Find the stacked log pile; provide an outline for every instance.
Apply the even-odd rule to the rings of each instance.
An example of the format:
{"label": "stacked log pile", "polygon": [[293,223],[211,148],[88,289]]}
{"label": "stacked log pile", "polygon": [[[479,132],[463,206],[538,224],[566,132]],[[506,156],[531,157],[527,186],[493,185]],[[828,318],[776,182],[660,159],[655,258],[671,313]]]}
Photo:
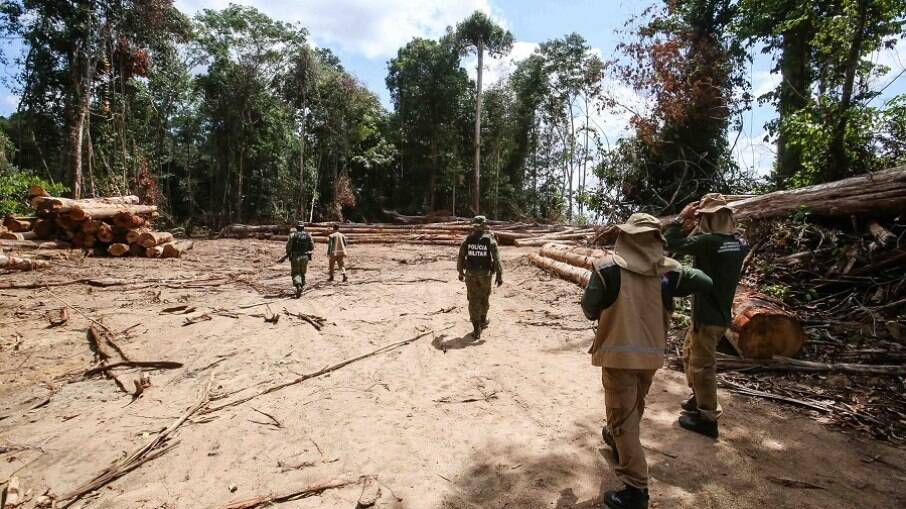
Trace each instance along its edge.
{"label": "stacked log pile", "polygon": [[[28,253],[51,249],[81,249],[92,253],[97,256],[137,256],[155,258],[178,257],[193,246],[191,242],[176,242],[171,233],[153,231],[151,222],[157,214],[157,207],[150,205],[143,205],[137,196],[122,196],[74,200],[65,198],[47,196],[38,188],[31,198],[31,205],[35,210],[35,215],[29,218],[7,217],[3,219],[4,232],[0,234],[0,248]],[[0,257],[0,269],[30,270],[46,266],[39,264],[24,264],[19,257]]]}
{"label": "stacked log pile", "polygon": [[[350,243],[368,244],[379,243],[401,243],[457,246],[472,229],[470,220],[460,219],[455,221],[418,223],[413,219],[420,216],[405,216],[412,222],[408,224],[366,223],[341,223],[341,230]],[[550,225],[496,221],[490,221],[490,227],[500,245],[533,246],[542,245],[553,241],[566,242],[585,241],[594,231],[589,227],[571,227],[563,225]],[[219,236],[223,238],[254,238],[265,240],[286,241],[290,227],[285,225],[243,225],[233,224],[222,229]],[[332,223],[306,223],[306,229],[316,243],[326,243],[328,235],[332,232]]]}

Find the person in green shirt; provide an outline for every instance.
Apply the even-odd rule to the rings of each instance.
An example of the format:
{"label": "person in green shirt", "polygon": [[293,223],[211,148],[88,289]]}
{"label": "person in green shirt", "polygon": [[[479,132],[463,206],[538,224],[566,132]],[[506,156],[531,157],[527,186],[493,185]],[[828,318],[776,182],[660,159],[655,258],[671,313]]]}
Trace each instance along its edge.
{"label": "person in green shirt", "polygon": [[286,246],[286,255],[279,260],[282,262],[289,258],[291,265],[291,275],[297,298],[301,297],[304,286],[307,269],[314,248],[314,244],[310,235],[304,231],[304,222],[300,221],[296,225],[296,229],[289,235]]}
{"label": "person in green shirt", "polygon": [[[718,422],[722,412],[717,396],[716,369],[716,346],[732,322],[731,309],[748,246],[738,234],[732,210],[723,196],[718,193],[711,193],[704,196],[701,201],[687,206],[673,223],[666,227],[667,249],[677,256],[690,255],[694,257],[694,266],[701,270],[713,280],[713,286],[709,291],[698,294],[693,298],[692,324],[684,340],[683,361],[687,381],[693,393],[681,406],[684,411],[679,418],[679,425],[684,428],[714,438],[719,437]],[[682,223],[698,218],[696,229],[688,236],[684,236]]]}
{"label": "person in green shirt", "polygon": [[661,234],[659,221],[651,215],[638,213],[632,215],[625,224],[618,225],[619,234],[613,252],[595,263],[581,303],[584,314],[589,320],[598,320],[595,340],[590,350],[593,365],[601,367],[605,399],[606,426],[602,430],[603,439],[616,455],[615,474],[626,485],[623,490],[605,492],[604,503],[612,509],[646,509],[648,505],[648,468],[640,438],[640,425],[646,398],[656,372],[664,363],[668,326],[673,307],[673,298],[710,290],[712,281],[702,271],[683,267],[676,261],[665,256],[665,239]]}
{"label": "person in green shirt", "polygon": [[489,231],[486,216],[477,216],[472,221],[473,231],[465,238],[460,247],[457,259],[458,279],[466,283],[470,319],[473,326],[473,339],[480,339],[482,330],[488,327],[489,298],[491,291],[491,276],[496,273],[496,283],[498,287],[503,284],[502,269],[497,244],[493,234]]}

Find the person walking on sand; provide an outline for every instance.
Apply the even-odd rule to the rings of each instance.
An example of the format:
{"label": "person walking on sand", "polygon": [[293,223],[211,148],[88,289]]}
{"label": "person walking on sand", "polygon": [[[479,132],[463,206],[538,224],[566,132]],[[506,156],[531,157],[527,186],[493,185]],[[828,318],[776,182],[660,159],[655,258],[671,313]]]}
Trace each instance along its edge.
{"label": "person walking on sand", "polygon": [[582,311],[589,320],[599,320],[594,342],[589,351],[593,365],[601,367],[605,401],[606,425],[602,430],[603,439],[615,452],[615,473],[625,486],[621,491],[607,491],[604,496],[604,503],[611,509],[646,509],[648,505],[648,468],[640,437],[640,423],[645,407],[645,401],[655,373],[664,363],[666,338],[673,298],[707,290],[712,282],[703,272],[681,266],[679,262],[665,256],[665,239],[661,234],[659,220],[649,214],[637,213],[631,216],[625,224],[617,225],[619,232],[613,253],[596,262],[582,299]]}
{"label": "person walking on sand", "polygon": [[[692,390],[692,395],[680,405],[682,410],[678,423],[683,428],[715,439],[719,437],[718,423],[722,410],[717,398],[716,367],[716,347],[731,322],[731,308],[748,247],[738,234],[732,210],[720,193],[705,194],[701,201],[686,206],[675,221],[666,228],[667,249],[676,255],[693,255],[695,267],[706,273],[713,281],[713,288],[693,298],[692,323],[686,335],[683,348],[683,365],[688,384]],[[698,217],[698,225],[690,236],[683,236],[682,224]]]}
{"label": "person walking on sand", "polygon": [[308,264],[311,258],[314,246],[311,236],[304,229],[304,221],[298,221],[294,231],[290,233],[286,245],[286,255],[279,260],[282,262],[288,259],[290,260],[292,281],[295,288],[295,297],[300,298],[305,284],[305,280]]}
{"label": "person walking on sand", "polygon": [[489,297],[491,293],[491,276],[496,273],[496,284],[499,288],[503,283],[502,268],[496,241],[488,228],[486,217],[478,215],[472,221],[472,232],[465,238],[460,247],[457,260],[458,279],[466,284],[469,313],[473,328],[472,339],[480,339],[482,330],[488,327]]}
{"label": "person walking on sand", "polygon": [[327,253],[329,260],[329,281],[334,281],[334,272],[335,264],[339,268],[342,274],[343,283],[348,281],[344,260],[347,253],[347,242],[345,237],[339,230],[339,224],[335,223],[332,226],[333,232],[328,237]]}

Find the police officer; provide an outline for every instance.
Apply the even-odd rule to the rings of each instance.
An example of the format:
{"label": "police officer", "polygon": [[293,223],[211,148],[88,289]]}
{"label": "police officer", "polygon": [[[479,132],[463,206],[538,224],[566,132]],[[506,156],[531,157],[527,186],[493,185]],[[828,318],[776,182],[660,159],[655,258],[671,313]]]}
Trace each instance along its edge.
{"label": "police officer", "polygon": [[[710,290],[697,295],[693,299],[692,324],[687,333],[683,348],[683,359],[685,375],[693,393],[681,406],[683,412],[679,418],[679,426],[712,438],[718,438],[718,420],[722,412],[717,396],[716,369],[716,347],[731,322],[731,309],[743,262],[748,250],[747,244],[738,234],[732,210],[723,196],[718,193],[705,194],[700,202],[688,205],[673,224],[669,225],[665,231],[668,249],[677,255],[693,255],[695,267],[701,270],[713,280],[713,286]],[[683,236],[683,222],[689,222],[696,217],[699,222],[690,236]]]}
{"label": "police officer", "polygon": [[280,259],[280,263],[284,261],[288,258],[291,264],[291,272],[292,280],[296,293],[296,298],[300,298],[305,284],[305,276],[307,271],[307,267],[312,255],[314,248],[314,244],[310,235],[304,231],[304,222],[300,221],[296,225],[296,229],[289,236],[286,246],[286,255]]}
{"label": "police officer", "polygon": [[470,319],[473,326],[473,339],[480,339],[482,330],[488,326],[489,297],[491,292],[491,280],[492,274],[496,273],[496,283],[498,287],[503,284],[502,271],[496,240],[488,229],[486,216],[476,216],[472,222],[473,230],[465,239],[460,246],[457,263],[457,269],[460,281],[465,281],[466,285]]}

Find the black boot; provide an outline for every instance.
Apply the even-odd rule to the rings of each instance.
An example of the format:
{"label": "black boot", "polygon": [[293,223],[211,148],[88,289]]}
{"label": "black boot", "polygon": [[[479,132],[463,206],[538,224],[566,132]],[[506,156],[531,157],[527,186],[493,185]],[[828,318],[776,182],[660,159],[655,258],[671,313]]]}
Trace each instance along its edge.
{"label": "black boot", "polygon": [[714,439],[718,439],[719,435],[718,425],[716,421],[709,421],[704,419],[699,412],[694,413],[688,413],[680,416],[678,422],[681,428],[701,434]]}
{"label": "black boot", "polygon": [[687,399],[682,401],[681,406],[682,410],[692,413],[697,413],[699,412],[696,399],[694,394]]}
{"label": "black boot", "polygon": [[481,338],[481,332],[482,330],[481,323],[477,321],[473,323],[473,334],[472,332],[473,339],[477,340]]}
{"label": "black boot", "polygon": [[334,281],[334,277],[333,275],[329,275],[328,282],[332,282]]}
{"label": "black boot", "polygon": [[648,490],[636,488],[626,485],[624,489],[619,491],[607,491],[604,496],[604,501],[607,506],[612,509],[648,509]]}
{"label": "black boot", "polygon": [[612,435],[609,431],[605,425],[602,429],[602,437],[605,443],[612,449],[615,463],[619,463],[620,459],[618,450],[614,439]]}
{"label": "black boot", "polygon": [[303,286],[301,285],[296,285],[295,290],[295,298],[297,299],[301,297],[303,289]]}
{"label": "black boot", "polygon": [[489,320],[487,317],[483,317],[481,321],[481,328],[483,329],[487,329],[489,325]]}
{"label": "black boot", "polygon": [[348,282],[348,275],[344,272],[342,275],[342,281],[345,282],[343,283]]}

